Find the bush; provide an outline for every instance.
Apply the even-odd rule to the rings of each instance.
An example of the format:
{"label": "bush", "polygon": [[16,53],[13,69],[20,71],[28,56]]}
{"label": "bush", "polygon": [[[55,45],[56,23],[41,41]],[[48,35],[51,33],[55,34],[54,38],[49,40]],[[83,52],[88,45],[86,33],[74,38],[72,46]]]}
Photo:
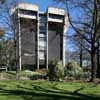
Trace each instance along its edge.
{"label": "bush", "polygon": [[23,79],[28,80],[34,80],[43,79],[47,79],[47,73],[41,73],[37,71],[33,72],[35,71],[26,70],[24,71],[20,71],[19,74],[20,79],[25,80]]}
{"label": "bush", "polygon": [[79,66],[80,65],[73,61],[69,62],[68,63],[65,67],[64,72],[65,79],[66,79],[70,80],[68,79],[72,80],[76,79],[74,80],[79,80],[85,78],[83,79],[89,78],[90,74],[89,72],[84,72],[83,69]]}
{"label": "bush", "polygon": [[65,67],[68,69],[66,70],[73,71],[83,71],[83,69],[79,66],[80,65],[73,61],[69,62],[68,63]]}
{"label": "bush", "polygon": [[61,81],[63,78],[64,74],[64,70],[63,66],[62,61],[54,60],[50,62],[49,65],[49,72],[48,73],[50,82],[51,81]]}

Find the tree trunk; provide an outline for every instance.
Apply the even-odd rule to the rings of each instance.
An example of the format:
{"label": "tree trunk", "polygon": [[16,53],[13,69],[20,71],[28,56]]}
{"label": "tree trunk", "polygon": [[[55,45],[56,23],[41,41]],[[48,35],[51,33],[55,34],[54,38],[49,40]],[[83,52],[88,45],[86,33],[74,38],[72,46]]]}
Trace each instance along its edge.
{"label": "tree trunk", "polygon": [[15,64],[16,62],[16,80],[19,80],[19,76],[18,71],[19,73],[19,66],[18,68],[19,63],[18,65],[18,60],[16,60]]}
{"label": "tree trunk", "polygon": [[82,55],[83,57],[82,52],[82,44],[80,47],[80,67],[82,67]]}
{"label": "tree trunk", "polygon": [[19,62],[18,64],[19,60],[18,62],[17,50],[17,46],[16,37],[14,37],[14,41],[15,49],[16,53],[15,51],[15,61],[16,73],[16,80],[19,80],[19,74],[18,76],[19,69],[18,65],[19,67]]}
{"label": "tree trunk", "polygon": [[99,42],[98,40],[98,44],[97,55],[97,77],[100,78],[100,56],[99,58],[100,54],[99,47]]}
{"label": "tree trunk", "polygon": [[97,59],[96,54],[96,50],[94,46],[92,45],[91,60],[91,77],[90,81],[93,82],[95,80],[96,76],[97,65],[97,61],[96,57]]}

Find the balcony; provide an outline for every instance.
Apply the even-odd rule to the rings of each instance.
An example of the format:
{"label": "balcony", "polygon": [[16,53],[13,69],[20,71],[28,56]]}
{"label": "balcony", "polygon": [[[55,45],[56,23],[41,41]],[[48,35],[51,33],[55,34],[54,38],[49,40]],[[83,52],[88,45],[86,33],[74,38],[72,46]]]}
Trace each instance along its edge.
{"label": "balcony", "polygon": [[63,23],[64,16],[60,15],[50,14],[49,15],[48,21],[54,22]]}
{"label": "balcony", "polygon": [[43,52],[39,52],[39,60],[44,60],[45,58],[45,53]]}
{"label": "balcony", "polygon": [[32,15],[34,16],[30,15],[28,15],[19,13],[18,16],[22,18],[32,19],[36,19],[36,16]]}
{"label": "balcony", "polygon": [[39,34],[40,39],[41,38],[45,38],[47,36],[44,34]]}
{"label": "balcony", "polygon": [[51,22],[63,23],[63,20],[61,19],[49,18],[48,17],[48,21]]}
{"label": "balcony", "polygon": [[46,47],[46,41],[39,41],[39,46]]}
{"label": "balcony", "polygon": [[58,8],[54,7],[48,7],[48,13],[50,14],[63,15],[64,17],[65,13],[65,10],[63,9]]}

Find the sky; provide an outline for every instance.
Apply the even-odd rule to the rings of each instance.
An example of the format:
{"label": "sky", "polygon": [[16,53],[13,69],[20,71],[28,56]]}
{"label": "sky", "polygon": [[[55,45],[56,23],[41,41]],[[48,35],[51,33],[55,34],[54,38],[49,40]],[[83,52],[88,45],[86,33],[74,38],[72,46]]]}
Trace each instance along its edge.
{"label": "sky", "polygon": [[26,2],[36,4],[39,6],[40,11],[46,11],[47,7],[50,6],[55,6],[60,8],[64,8],[64,5],[60,3],[58,5],[55,1],[54,3],[53,0],[21,0],[23,3],[23,1]]}

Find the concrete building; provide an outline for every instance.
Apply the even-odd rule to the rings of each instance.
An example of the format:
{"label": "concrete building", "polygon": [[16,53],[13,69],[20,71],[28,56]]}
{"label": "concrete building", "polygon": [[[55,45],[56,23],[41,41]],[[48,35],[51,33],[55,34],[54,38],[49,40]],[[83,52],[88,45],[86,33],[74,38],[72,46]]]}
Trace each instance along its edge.
{"label": "concrete building", "polygon": [[53,7],[48,7],[47,11],[45,12],[39,12],[39,8],[37,5],[25,3],[20,3],[15,7],[11,9],[11,13],[16,23],[17,18],[14,18],[15,15],[18,15],[18,22],[16,26],[18,26],[16,31],[17,43],[17,53],[20,69],[21,71],[22,65],[36,65],[37,69],[43,67],[48,69],[48,64],[50,60],[58,59],[63,61],[63,65],[65,65],[65,34],[68,27],[68,20],[66,15],[64,9],[61,9]]}

